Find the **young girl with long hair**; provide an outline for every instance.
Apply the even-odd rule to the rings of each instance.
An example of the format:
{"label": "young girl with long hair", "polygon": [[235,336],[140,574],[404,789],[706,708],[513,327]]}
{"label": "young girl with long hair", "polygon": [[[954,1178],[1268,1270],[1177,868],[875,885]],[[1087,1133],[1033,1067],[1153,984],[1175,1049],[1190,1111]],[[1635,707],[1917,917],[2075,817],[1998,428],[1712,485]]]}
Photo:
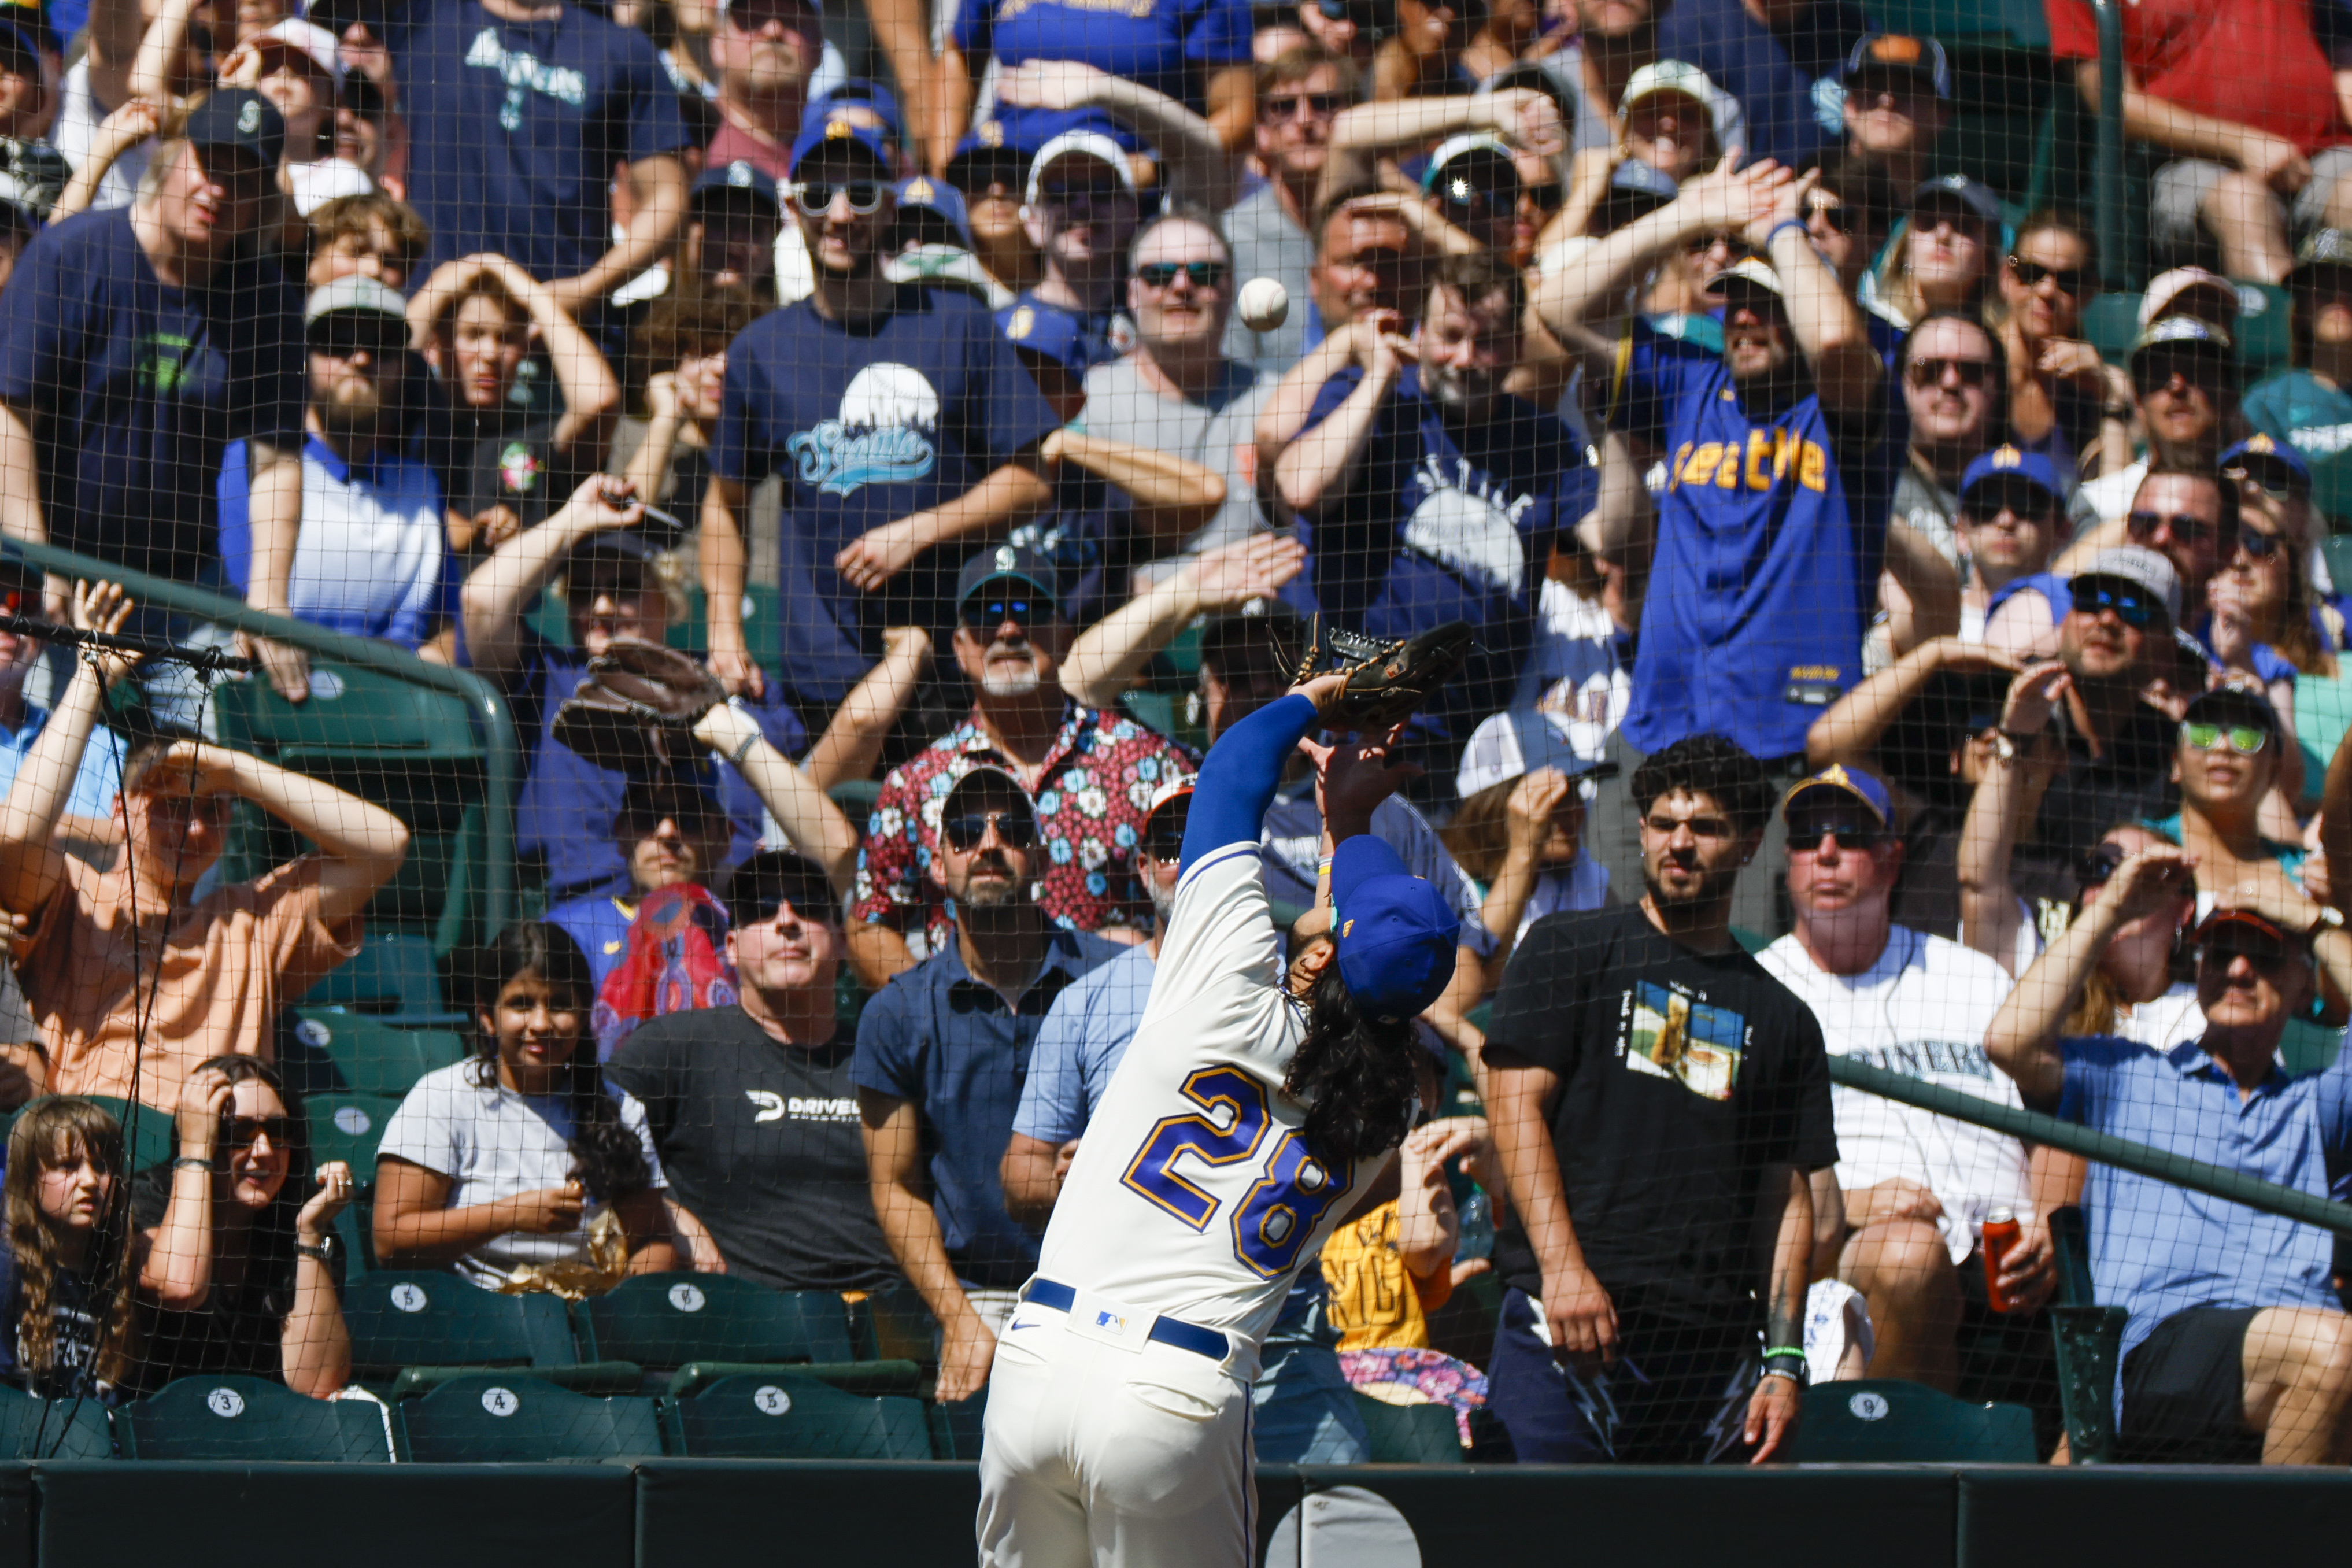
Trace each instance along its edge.
{"label": "young girl with long hair", "polygon": [[132,1233],[126,1223],[123,1140],[113,1116],[86,1099],[60,1097],[37,1100],[19,1116],[8,1138],[6,1173],[0,1197],[5,1204],[8,1247],[0,1257],[0,1303],[5,1303],[5,1332],[0,1334],[0,1373],[38,1397],[111,1397],[131,1384],[135,1335],[131,1306]]}

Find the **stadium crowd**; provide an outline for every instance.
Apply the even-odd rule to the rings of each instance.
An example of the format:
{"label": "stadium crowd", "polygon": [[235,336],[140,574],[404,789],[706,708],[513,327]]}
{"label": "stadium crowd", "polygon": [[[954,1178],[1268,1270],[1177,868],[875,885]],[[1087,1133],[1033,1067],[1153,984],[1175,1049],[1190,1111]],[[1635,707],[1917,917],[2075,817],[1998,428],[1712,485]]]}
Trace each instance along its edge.
{"label": "stadium crowd", "polygon": [[[2043,1454],[2062,1448],[2049,1319],[2076,1209],[2096,1301],[2126,1310],[2115,1412],[2125,1458],[2352,1460],[2352,1322],[2328,1236],[1831,1081],[1841,1057],[2328,1197],[2352,1180],[2352,1065],[2304,1048],[2352,1015],[2352,689],[2327,542],[2352,502],[2352,17],[2334,0],[2174,0],[2124,8],[2122,107],[2152,278],[2120,318],[2091,224],[1969,155],[1962,52],[1837,0],[49,0],[0,7],[0,529],[490,679],[523,737],[518,847],[541,912],[445,955],[472,1052],[415,1080],[367,1170],[315,1159],[278,1053],[280,1014],[368,942],[363,913],[411,847],[393,811],[221,742],[209,688],[180,667],[0,631],[1,1108],[9,1109],[0,1363],[32,1393],[121,1399],[226,1369],[324,1397],[352,1380],[340,1292],[362,1267],[448,1269],[485,1289],[604,1290],[633,1272],[722,1271],[779,1290],[913,1294],[938,1326],[937,1398],[978,1396],[1073,1157],[1149,997],[1201,749],[1280,693],[1326,629],[1397,639],[1465,621],[1476,650],[1403,736],[1419,774],[1373,826],[1460,911],[1455,982],[1423,1017],[1423,1110],[1388,1185],[1294,1289],[1256,1376],[1260,1457],[1348,1462],[1371,1451],[1355,1395],[1446,1406],[1478,1458],[1697,1463],[1771,1457],[1754,1414],[1806,1383],[1871,1374],[2033,1408]],[[682,759],[621,771],[559,742],[554,714],[615,644],[683,635],[727,690]],[[8,560],[0,611],[245,652],[283,705],[332,696],[303,650]],[[1264,822],[1264,874],[1293,960],[1328,937],[1315,762],[1302,753]],[[2091,5],[2044,0],[2059,90],[2101,99]],[[254,879],[220,874],[233,821],[270,816],[308,847]],[[169,1159],[141,1167],[111,1104],[169,1119]],[[2260,312],[2285,312],[2284,361],[2244,381]]]}

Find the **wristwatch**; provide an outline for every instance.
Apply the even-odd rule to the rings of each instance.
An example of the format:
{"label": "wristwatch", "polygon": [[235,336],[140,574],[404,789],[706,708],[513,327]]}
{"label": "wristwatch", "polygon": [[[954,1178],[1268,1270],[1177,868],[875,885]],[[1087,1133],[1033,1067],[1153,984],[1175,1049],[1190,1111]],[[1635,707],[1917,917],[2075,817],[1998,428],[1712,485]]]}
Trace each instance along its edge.
{"label": "wristwatch", "polygon": [[2314,940],[2329,930],[2343,930],[2346,925],[2345,916],[2335,906],[2324,903],[2316,906],[2316,912],[2313,923],[2305,933],[2306,938]]}
{"label": "wristwatch", "polygon": [[336,1264],[341,1251],[340,1238],[331,1231],[323,1236],[320,1244],[315,1246],[297,1241],[295,1250],[299,1255],[312,1258],[331,1268]]}

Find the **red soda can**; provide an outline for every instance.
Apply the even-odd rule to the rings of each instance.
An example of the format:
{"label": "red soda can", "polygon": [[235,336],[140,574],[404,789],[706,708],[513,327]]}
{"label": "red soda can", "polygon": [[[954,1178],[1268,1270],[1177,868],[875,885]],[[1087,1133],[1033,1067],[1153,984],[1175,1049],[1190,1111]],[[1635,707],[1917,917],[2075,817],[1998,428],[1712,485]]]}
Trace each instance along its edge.
{"label": "red soda can", "polygon": [[1989,1304],[1992,1311],[2006,1314],[2015,1310],[2014,1300],[2002,1289],[1999,1279],[2008,1254],[2020,1243],[2022,1230],[2011,1206],[1996,1206],[1987,1211],[1980,1235],[1980,1247]]}

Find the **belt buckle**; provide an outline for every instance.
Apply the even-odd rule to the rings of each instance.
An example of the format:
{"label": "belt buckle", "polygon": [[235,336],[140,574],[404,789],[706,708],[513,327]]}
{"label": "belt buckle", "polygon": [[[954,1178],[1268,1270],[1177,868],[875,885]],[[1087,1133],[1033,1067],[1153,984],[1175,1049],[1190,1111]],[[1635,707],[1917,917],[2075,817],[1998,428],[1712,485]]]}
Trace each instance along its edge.
{"label": "belt buckle", "polygon": [[1139,1354],[1159,1315],[1084,1289],[1076,1289],[1067,1319],[1067,1332]]}

